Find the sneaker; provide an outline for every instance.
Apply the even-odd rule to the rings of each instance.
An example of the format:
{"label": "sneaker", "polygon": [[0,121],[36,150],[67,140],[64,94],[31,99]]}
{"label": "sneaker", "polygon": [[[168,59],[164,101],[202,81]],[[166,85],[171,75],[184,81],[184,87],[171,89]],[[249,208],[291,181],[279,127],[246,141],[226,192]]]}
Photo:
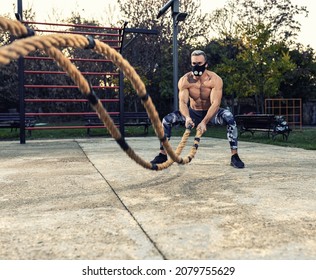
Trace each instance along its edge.
{"label": "sneaker", "polygon": [[160,153],[150,162],[153,164],[159,164],[167,161],[167,155]]}
{"label": "sneaker", "polygon": [[238,154],[234,154],[233,156],[232,154],[231,161],[231,166],[235,167],[236,168],[244,168],[245,165],[244,164],[239,157]]}

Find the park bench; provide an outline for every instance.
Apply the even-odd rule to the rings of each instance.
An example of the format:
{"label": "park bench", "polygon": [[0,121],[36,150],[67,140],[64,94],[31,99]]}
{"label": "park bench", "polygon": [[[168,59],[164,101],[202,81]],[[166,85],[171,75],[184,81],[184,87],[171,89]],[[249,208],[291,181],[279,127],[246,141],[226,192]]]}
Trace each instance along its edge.
{"label": "park bench", "polygon": [[[148,129],[151,124],[151,122],[147,114],[147,112],[124,112],[124,116],[123,118],[124,122],[124,126],[143,126],[144,128],[144,133],[148,135]],[[105,125],[103,123],[96,114],[86,114],[88,115],[84,115],[85,126],[87,126],[87,134],[90,135],[90,131],[92,127],[101,127]],[[119,115],[113,115],[115,116],[111,116],[111,117],[116,125],[119,125]]]}
{"label": "park bench", "polygon": [[277,135],[280,134],[282,135],[283,139],[287,140],[291,131],[286,122],[283,126],[284,120],[281,116],[276,116],[272,114],[253,114],[251,115],[236,115],[235,118],[239,130],[239,134],[241,135],[246,132],[250,132],[253,136],[256,131],[263,132],[267,132],[269,138],[271,134],[273,141]]}
{"label": "park bench", "polygon": [[[0,113],[0,128],[10,128],[12,132],[14,128],[16,131],[19,127],[20,129],[20,114],[16,112],[17,113]],[[25,116],[25,127],[34,127],[36,122],[35,117],[33,116]],[[31,134],[31,130],[29,130],[29,134]]]}

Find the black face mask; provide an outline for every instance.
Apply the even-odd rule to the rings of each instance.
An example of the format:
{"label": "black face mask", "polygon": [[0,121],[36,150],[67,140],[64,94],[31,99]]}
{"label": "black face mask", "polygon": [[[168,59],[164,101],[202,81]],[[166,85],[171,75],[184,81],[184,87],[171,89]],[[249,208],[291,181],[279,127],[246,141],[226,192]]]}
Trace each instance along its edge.
{"label": "black face mask", "polygon": [[207,65],[206,61],[203,65],[199,65],[197,64],[193,66],[192,67],[192,71],[195,77],[196,76],[201,76],[204,72],[206,68],[206,63]]}

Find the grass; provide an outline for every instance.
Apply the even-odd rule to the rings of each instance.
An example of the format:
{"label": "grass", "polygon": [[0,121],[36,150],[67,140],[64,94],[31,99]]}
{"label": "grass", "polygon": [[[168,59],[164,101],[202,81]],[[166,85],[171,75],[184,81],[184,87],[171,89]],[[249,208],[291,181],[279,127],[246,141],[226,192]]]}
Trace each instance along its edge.
{"label": "grass", "polygon": [[[259,132],[255,132],[253,136],[249,133],[245,133],[239,136],[239,141],[253,142],[288,147],[302,148],[308,150],[316,150],[316,127],[312,128],[305,128],[302,130],[296,130],[291,132],[288,141],[283,140],[281,135],[277,135],[275,139],[269,138],[268,137],[267,133]],[[227,139],[226,134],[226,127],[216,126],[208,129],[206,133],[204,133],[202,137],[210,137],[222,139]],[[180,137],[183,133],[184,129],[178,129],[172,134]]]}
{"label": "grass", "polygon": [[[256,132],[253,137],[250,133],[244,133],[239,137],[239,141],[243,141],[260,143],[280,146],[301,148],[309,150],[316,150],[316,127],[312,128],[305,128],[301,130],[292,131],[289,137],[288,141],[284,141],[281,135],[278,135],[275,140],[267,137],[267,133]],[[26,141],[38,139],[59,139],[99,137],[111,137],[106,129],[91,129],[91,136],[88,136],[86,129],[66,129],[62,130],[58,129],[59,130],[38,130],[32,131],[31,137],[26,130]],[[210,137],[222,139],[226,139],[226,127],[212,127],[201,137]],[[14,140],[19,141],[19,130],[10,132],[12,130],[2,128],[0,131],[0,140]],[[125,137],[146,137],[143,127],[127,127],[125,130]],[[180,127],[173,130],[173,136],[182,136],[185,129]],[[148,136],[155,136],[154,130],[150,126]],[[191,133],[194,135],[195,131]]]}

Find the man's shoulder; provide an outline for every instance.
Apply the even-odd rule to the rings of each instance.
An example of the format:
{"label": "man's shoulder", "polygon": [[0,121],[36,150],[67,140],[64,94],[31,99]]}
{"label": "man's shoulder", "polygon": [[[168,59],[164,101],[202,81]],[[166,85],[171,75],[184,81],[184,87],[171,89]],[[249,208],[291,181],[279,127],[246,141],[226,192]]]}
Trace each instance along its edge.
{"label": "man's shoulder", "polygon": [[188,77],[192,76],[192,72],[188,72],[184,74],[181,78],[182,79],[188,79]]}
{"label": "man's shoulder", "polygon": [[196,81],[193,76],[192,72],[187,72],[187,73],[183,75],[180,79],[181,82],[185,84],[189,84],[197,82]]}
{"label": "man's shoulder", "polygon": [[216,73],[212,71],[207,70],[207,73],[206,73],[209,77],[210,81],[221,84],[222,82],[222,78]]}
{"label": "man's shoulder", "polygon": [[206,70],[207,75],[211,77],[220,77],[218,74],[212,71],[208,70]]}

